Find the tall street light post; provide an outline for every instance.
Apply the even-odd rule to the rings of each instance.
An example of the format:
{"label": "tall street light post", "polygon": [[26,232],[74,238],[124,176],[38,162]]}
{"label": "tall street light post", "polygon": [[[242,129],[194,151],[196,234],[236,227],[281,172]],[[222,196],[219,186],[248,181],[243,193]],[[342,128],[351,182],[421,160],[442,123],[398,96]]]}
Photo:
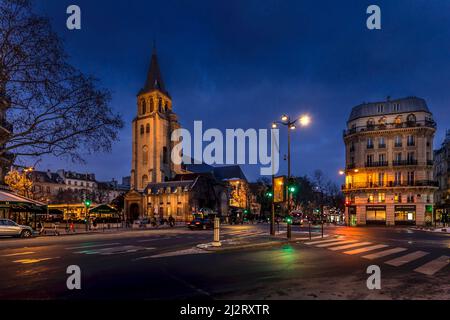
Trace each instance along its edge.
{"label": "tall street light post", "polygon": [[287,238],[291,239],[292,228],[291,207],[291,202],[292,192],[289,190],[291,178],[291,130],[295,130],[297,121],[304,127],[309,125],[311,120],[308,115],[304,115],[299,118],[292,118],[286,114],[281,117],[281,121],[276,121],[272,123],[272,128],[277,128],[278,125],[285,125],[288,129],[288,137],[287,135],[288,143],[288,158],[287,156],[288,166],[287,185],[286,185],[288,197],[287,201],[288,203],[287,207],[288,211],[288,215],[286,220],[287,222]]}

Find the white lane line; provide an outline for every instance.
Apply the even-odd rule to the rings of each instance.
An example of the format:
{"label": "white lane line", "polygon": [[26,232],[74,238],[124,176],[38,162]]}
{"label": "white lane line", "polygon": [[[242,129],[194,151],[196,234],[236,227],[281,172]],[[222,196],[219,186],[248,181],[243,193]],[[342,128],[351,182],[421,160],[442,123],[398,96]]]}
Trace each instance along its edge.
{"label": "white lane line", "polygon": [[330,250],[336,251],[341,250],[349,249],[351,248],[364,246],[372,244],[371,242],[358,242],[360,243],[356,243],[344,245],[341,246],[328,248]]}
{"label": "white lane line", "polygon": [[389,265],[397,267],[408,263],[415,260],[423,257],[426,255],[428,255],[428,252],[420,251],[416,251],[405,255],[388,261],[384,262]]}
{"label": "white lane line", "polygon": [[362,258],[372,260],[390,255],[408,250],[406,248],[396,247],[398,248],[394,248],[371,254],[363,256]]}
{"label": "white lane line", "polygon": [[379,245],[375,245],[367,247],[365,247],[344,252],[344,254],[353,255],[366,252],[371,251],[382,248],[388,247],[388,245],[385,245],[381,244]]}
{"label": "white lane line", "polygon": [[344,239],[335,238],[331,239],[318,241],[309,242],[305,242],[306,245],[314,245],[324,243],[334,242],[343,240]]}
{"label": "white lane line", "polygon": [[123,253],[134,252],[144,250],[148,250],[153,249],[155,248],[136,247],[138,246],[129,245],[125,245],[127,246],[112,247],[100,249],[86,250],[78,251],[73,253],[81,254],[85,254],[90,255],[94,254],[109,255]]}
{"label": "white lane line", "polygon": [[427,263],[413,270],[415,271],[423,274],[430,275],[430,276],[434,274],[449,264],[450,257],[445,255],[442,256]]}
{"label": "white lane line", "polygon": [[149,239],[143,240],[139,240],[136,242],[142,243],[146,242],[150,242],[164,240],[171,239],[171,237],[165,237],[165,238]]}
{"label": "white lane line", "polygon": [[348,244],[357,242],[357,240],[340,240],[336,242],[321,244],[315,246],[317,247],[324,248],[334,246]]}
{"label": "white lane line", "polygon": [[4,257],[10,257],[24,255],[34,254],[36,252],[31,252],[32,251],[28,252],[23,252],[8,254],[2,256]]}
{"label": "white lane line", "polygon": [[159,254],[150,256],[146,256],[134,259],[132,260],[135,261],[149,259],[155,258],[168,257],[185,255],[202,254],[210,253],[212,252],[196,248],[190,248],[192,249],[188,249],[175,251]]}
{"label": "white lane line", "polygon": [[85,249],[89,248],[100,247],[116,245],[118,245],[121,243],[107,243],[105,244],[97,244],[87,245],[75,247],[70,247],[64,249],[68,250]]}

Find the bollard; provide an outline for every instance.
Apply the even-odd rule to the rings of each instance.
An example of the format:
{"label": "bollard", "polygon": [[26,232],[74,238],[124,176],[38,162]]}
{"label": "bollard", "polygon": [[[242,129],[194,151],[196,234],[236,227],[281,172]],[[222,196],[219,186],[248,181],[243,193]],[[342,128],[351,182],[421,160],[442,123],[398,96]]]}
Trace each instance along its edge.
{"label": "bollard", "polygon": [[220,237],[220,219],[216,217],[214,220],[214,240],[212,244],[212,245],[216,247],[220,247],[221,246]]}

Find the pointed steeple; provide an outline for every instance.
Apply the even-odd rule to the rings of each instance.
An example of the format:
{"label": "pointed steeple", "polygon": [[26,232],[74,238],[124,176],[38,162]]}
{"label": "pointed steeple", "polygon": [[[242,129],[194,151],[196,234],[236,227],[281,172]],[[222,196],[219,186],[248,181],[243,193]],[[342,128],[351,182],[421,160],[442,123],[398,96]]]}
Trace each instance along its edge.
{"label": "pointed steeple", "polygon": [[165,94],[169,96],[168,92],[165,88],[162,76],[160,70],[156,50],[156,46],[153,42],[153,49],[149,68],[145,85],[143,89],[142,89],[140,93],[149,92],[149,91],[158,90]]}

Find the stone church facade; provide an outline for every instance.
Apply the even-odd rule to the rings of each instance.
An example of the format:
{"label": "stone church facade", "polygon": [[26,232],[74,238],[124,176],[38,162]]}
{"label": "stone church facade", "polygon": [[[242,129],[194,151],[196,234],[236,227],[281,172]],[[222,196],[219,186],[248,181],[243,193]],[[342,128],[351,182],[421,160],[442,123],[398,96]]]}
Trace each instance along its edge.
{"label": "stone church facade", "polygon": [[174,144],[171,140],[172,132],[180,127],[177,116],[173,111],[172,99],[165,87],[159,65],[155,49],[152,54],[150,65],[144,87],[140,90],[137,96],[137,115],[132,123],[132,158],[130,190],[125,197],[125,218],[130,221],[151,217],[164,218],[171,216],[178,221],[191,221],[192,213],[202,208],[209,208],[223,215],[228,213],[228,195],[226,184],[216,178],[212,173],[194,173],[171,162],[171,154]]}

